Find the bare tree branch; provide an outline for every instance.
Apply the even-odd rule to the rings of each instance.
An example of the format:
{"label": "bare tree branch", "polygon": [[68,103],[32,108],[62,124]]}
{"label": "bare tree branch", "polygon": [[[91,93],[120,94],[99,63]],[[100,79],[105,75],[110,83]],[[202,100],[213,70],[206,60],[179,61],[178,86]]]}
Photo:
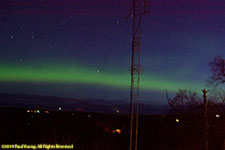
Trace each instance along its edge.
{"label": "bare tree branch", "polygon": [[215,57],[214,57],[213,61],[209,63],[210,69],[210,70],[212,74],[208,81],[209,85],[215,87],[216,87],[221,84],[225,83],[225,59],[223,58],[219,55]]}
{"label": "bare tree branch", "polygon": [[173,99],[169,99],[167,90],[166,93],[167,101],[170,106],[171,110],[176,113],[182,114],[183,113],[193,113],[198,112],[198,107],[200,103],[200,101],[198,97],[197,99],[197,94],[194,92],[189,91],[180,89],[176,94],[174,98]]}

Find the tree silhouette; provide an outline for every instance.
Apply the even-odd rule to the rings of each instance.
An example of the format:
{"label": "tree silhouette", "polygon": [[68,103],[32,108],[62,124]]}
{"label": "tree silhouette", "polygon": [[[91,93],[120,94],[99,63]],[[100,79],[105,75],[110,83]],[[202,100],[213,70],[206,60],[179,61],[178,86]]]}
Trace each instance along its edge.
{"label": "tree silhouette", "polygon": [[209,64],[210,68],[212,74],[208,81],[209,84],[216,88],[217,86],[225,83],[225,59],[221,56],[219,55],[215,57],[214,58]]}
{"label": "tree silhouette", "polygon": [[179,90],[174,97],[175,98],[169,99],[167,91],[166,93],[168,104],[170,105],[171,109],[172,112],[180,114],[180,115],[185,114],[190,114],[199,112],[199,107],[201,103],[201,100],[198,98],[196,93],[191,91],[183,90],[179,89]]}
{"label": "tree silhouette", "polygon": [[213,58],[213,60],[209,63],[211,74],[211,75],[208,80],[208,84],[211,88],[211,92],[210,92],[214,100],[218,101],[217,102],[221,101],[219,102],[225,103],[225,92],[223,88],[219,85],[223,85],[225,82],[225,59],[220,55],[218,55]]}

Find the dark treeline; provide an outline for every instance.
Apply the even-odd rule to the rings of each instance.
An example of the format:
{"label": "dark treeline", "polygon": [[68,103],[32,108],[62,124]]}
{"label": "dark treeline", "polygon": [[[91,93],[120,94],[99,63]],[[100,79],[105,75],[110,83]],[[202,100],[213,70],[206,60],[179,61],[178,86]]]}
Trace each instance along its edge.
{"label": "dark treeline", "polygon": [[[28,112],[24,109],[17,109],[1,108],[0,111],[1,122],[0,127],[1,136],[0,138],[1,144],[45,144],[43,143],[52,144],[74,144],[75,149],[82,150],[123,150],[128,148],[129,142],[129,116],[108,115],[95,113],[73,112],[50,111],[46,114],[46,110],[40,110],[40,113]],[[181,149],[204,150],[204,118],[202,113],[188,114],[172,114],[168,115],[140,116],[139,129],[139,150],[147,150],[150,148],[153,150],[179,150]],[[224,148],[225,131],[224,127],[225,119],[225,113],[210,113],[209,118],[209,129],[210,133],[209,140],[209,149],[215,150]],[[115,132],[118,128],[121,132]]]}

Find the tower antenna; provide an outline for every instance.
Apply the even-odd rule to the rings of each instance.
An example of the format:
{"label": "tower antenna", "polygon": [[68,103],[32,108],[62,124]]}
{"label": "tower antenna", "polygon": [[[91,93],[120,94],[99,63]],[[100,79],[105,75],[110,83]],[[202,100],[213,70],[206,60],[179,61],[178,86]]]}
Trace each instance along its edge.
{"label": "tower antenna", "polygon": [[133,4],[131,8],[130,15],[129,13],[128,17],[131,16],[133,20],[132,31],[132,48],[131,67],[130,71],[131,75],[131,79],[130,96],[130,137],[129,150],[137,150],[138,142],[138,126],[139,106],[139,90],[140,74],[143,70],[143,68],[141,64],[140,63],[141,40],[141,29],[142,19],[144,15],[148,12],[147,7],[147,1],[145,0],[133,0]]}

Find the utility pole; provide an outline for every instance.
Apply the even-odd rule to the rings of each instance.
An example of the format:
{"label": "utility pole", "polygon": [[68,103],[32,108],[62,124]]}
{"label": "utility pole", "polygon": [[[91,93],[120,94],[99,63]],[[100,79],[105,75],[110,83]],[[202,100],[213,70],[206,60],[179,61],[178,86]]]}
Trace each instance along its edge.
{"label": "utility pole", "polygon": [[142,68],[140,62],[141,41],[141,27],[142,19],[147,10],[146,11],[147,5],[146,1],[140,0],[133,0],[133,5],[131,11],[134,11],[129,15],[131,16],[133,20],[132,31],[132,48],[131,67],[131,78],[130,97],[130,137],[129,150],[137,150],[138,140],[138,128],[139,98],[139,91],[140,73],[142,72]]}
{"label": "utility pole", "polygon": [[209,131],[208,126],[209,128],[208,119],[208,105],[207,98],[206,93],[207,95],[207,91],[208,90],[204,89],[201,91],[203,92],[204,106],[204,113],[205,127],[205,150],[208,150],[208,145]]}

